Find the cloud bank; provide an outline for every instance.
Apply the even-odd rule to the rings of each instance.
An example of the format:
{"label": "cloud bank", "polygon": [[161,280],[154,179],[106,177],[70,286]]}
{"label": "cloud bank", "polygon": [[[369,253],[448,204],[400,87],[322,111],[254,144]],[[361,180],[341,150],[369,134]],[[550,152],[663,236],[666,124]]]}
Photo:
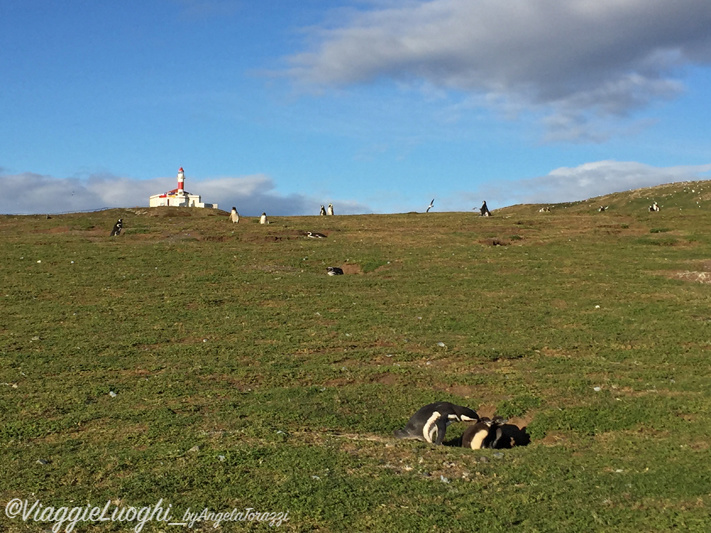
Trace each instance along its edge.
{"label": "cloud bank", "polygon": [[606,119],[625,117],[657,101],[676,97],[684,88],[678,77],[686,66],[711,64],[711,3],[707,0],[522,0],[429,0],[372,1],[377,7],[362,12],[347,11],[340,21],[327,27],[309,28],[310,50],[290,56],[288,73],[299,82],[313,86],[345,86],[369,83],[384,79],[408,83],[419,83],[466,93],[480,106],[494,107],[513,114],[523,110],[541,115],[551,140],[601,141],[610,133]]}
{"label": "cloud bank", "polygon": [[[176,187],[175,178],[156,178],[141,180],[104,174],[93,174],[86,178],[60,178],[28,172],[17,174],[7,174],[0,169],[0,214],[50,214],[98,210],[102,208],[148,206],[150,195],[161,194]],[[256,216],[264,212],[274,216],[305,215],[317,215],[321,204],[327,200],[299,194],[284,195],[277,192],[274,181],[265,174],[241,177],[228,177],[204,180],[190,179],[185,188],[192,193],[201,195],[203,202],[218,203],[221,209],[227,210],[236,205],[241,215]],[[338,214],[370,213],[370,208],[355,201],[333,199]]]}
{"label": "cloud bank", "polygon": [[491,207],[525,203],[556,203],[583,200],[612,193],[676,182],[686,181],[707,180],[711,176],[705,175],[711,172],[711,164],[691,166],[656,167],[637,162],[623,162],[608,160],[588,163],[575,167],[560,167],[543,176],[521,180],[501,186],[492,186],[481,191],[475,199],[484,198],[492,200]]}

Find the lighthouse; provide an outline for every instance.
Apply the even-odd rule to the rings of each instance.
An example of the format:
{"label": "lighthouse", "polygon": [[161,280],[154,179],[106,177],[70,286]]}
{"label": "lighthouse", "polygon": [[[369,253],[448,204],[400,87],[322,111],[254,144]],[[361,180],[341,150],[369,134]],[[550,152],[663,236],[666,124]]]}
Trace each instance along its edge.
{"label": "lighthouse", "polygon": [[184,185],[185,177],[183,168],[181,167],[178,172],[177,178],[178,186],[178,194],[183,195],[184,193]]}
{"label": "lighthouse", "polygon": [[184,168],[180,167],[177,176],[177,188],[163,194],[158,194],[150,196],[149,203],[149,207],[159,207],[164,206],[183,207],[218,208],[218,204],[202,203],[200,195],[192,194],[185,190],[184,186],[185,178]]}

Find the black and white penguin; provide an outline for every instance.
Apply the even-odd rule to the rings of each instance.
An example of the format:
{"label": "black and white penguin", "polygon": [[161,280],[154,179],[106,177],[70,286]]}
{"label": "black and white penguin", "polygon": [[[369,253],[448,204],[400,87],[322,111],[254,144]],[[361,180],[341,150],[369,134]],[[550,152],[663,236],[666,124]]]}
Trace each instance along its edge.
{"label": "black and white penguin", "polygon": [[474,449],[491,448],[498,448],[500,441],[503,445],[502,437],[505,435],[502,427],[506,421],[498,417],[493,420],[486,418],[481,418],[477,423],[470,426],[465,430],[462,436],[462,447]]}
{"label": "black and white penguin", "polygon": [[321,216],[325,216],[326,215],[326,211],[324,205],[321,205],[320,207],[320,211],[319,215]]}
{"label": "black and white penguin", "polygon": [[260,224],[269,224],[269,222],[267,216],[265,212],[263,212],[260,218]]}
{"label": "black and white penguin", "polygon": [[307,237],[311,238],[315,238],[319,239],[326,238],[326,234],[325,236],[324,234],[315,232],[307,231],[306,234]]}
{"label": "black and white penguin", "polygon": [[484,201],[480,209],[480,215],[483,216],[491,216],[491,214],[487,206],[486,201]]}
{"label": "black and white penguin", "polygon": [[122,219],[118,219],[118,220],[113,227],[110,236],[116,236],[120,235],[121,231],[122,231],[123,225]]}
{"label": "black and white penguin", "polygon": [[658,205],[656,201],[650,206],[649,207],[649,211],[652,212],[658,212],[660,211],[660,207]]}
{"label": "black and white penguin", "polygon": [[426,210],[426,212],[427,214],[432,207],[433,207],[435,199],[433,198]]}
{"label": "black and white penguin", "polygon": [[327,213],[329,215],[334,215],[334,211],[333,204],[329,203]]}
{"label": "black and white penguin", "polygon": [[239,223],[240,217],[238,211],[237,213],[236,207],[232,207],[229,218],[234,223]]}
{"label": "black and white penguin", "polygon": [[341,275],[345,274],[341,268],[337,267],[327,267],[327,274],[330,276]]}
{"label": "black and white penguin", "polygon": [[451,422],[474,421],[479,419],[477,413],[468,407],[460,406],[447,402],[435,402],[422,407],[410,418],[405,428],[394,431],[394,437],[401,439],[414,439],[438,445],[443,443],[447,427]]}
{"label": "black and white penguin", "polygon": [[608,208],[608,206],[600,206],[598,210],[600,212],[605,212]]}

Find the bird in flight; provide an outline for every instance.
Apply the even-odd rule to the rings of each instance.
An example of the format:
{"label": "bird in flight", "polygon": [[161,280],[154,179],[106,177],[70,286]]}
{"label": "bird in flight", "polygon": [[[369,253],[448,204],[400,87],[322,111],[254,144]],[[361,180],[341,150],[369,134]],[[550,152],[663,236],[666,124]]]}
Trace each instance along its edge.
{"label": "bird in flight", "polygon": [[426,210],[426,213],[428,213],[431,208],[432,208],[434,204],[434,200],[436,200],[433,198]]}

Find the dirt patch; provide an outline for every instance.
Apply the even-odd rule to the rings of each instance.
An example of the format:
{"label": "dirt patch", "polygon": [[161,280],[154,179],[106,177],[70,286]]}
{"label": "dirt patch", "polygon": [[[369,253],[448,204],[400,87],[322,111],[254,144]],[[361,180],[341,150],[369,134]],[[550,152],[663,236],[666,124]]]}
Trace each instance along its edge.
{"label": "dirt patch", "polygon": [[711,272],[703,271],[677,271],[675,272],[667,273],[666,275],[671,278],[700,283],[707,284],[711,283]]}
{"label": "dirt patch", "polygon": [[507,241],[502,239],[494,238],[492,239],[484,239],[479,241],[480,244],[491,246],[507,246],[511,243]]}
{"label": "dirt patch", "polygon": [[396,375],[389,373],[380,376],[376,379],[374,381],[381,384],[386,385],[394,385],[398,383],[398,379]]}
{"label": "dirt patch", "polygon": [[360,265],[356,263],[347,263],[339,267],[343,270],[344,274],[363,274],[363,271]]}
{"label": "dirt patch", "polygon": [[477,410],[477,414],[481,417],[493,418],[496,414],[496,406],[492,404],[484,404],[479,406]]}
{"label": "dirt patch", "polygon": [[251,243],[270,242],[278,242],[298,239],[302,237],[301,232],[294,230],[279,233],[259,234],[249,233],[251,234],[244,234],[240,236],[240,240]]}
{"label": "dirt patch", "polygon": [[71,229],[67,226],[60,226],[58,227],[50,228],[48,232],[53,234],[64,233],[68,233]]}
{"label": "dirt patch", "polygon": [[563,444],[568,440],[568,437],[561,433],[555,432],[551,432],[553,433],[548,433],[545,437],[537,441],[539,443],[545,446],[555,446]]}

